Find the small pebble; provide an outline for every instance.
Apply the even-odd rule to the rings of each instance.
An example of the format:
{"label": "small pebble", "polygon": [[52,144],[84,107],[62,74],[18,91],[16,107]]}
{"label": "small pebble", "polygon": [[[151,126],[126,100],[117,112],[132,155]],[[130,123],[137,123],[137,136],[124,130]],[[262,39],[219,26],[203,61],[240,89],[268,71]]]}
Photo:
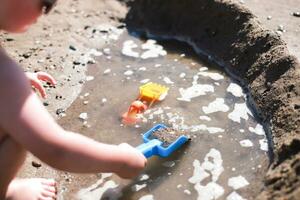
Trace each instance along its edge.
{"label": "small pebble", "polygon": [[58,115],[62,115],[60,114],[65,113],[65,110],[61,108],[60,108],[56,110],[56,114]]}
{"label": "small pebble", "polygon": [[27,59],[28,58],[31,56],[31,53],[24,53],[22,56]]}
{"label": "small pebble", "polygon": [[103,52],[105,55],[109,55],[110,53],[110,49],[109,48],[105,48],[104,50],[103,48]]}
{"label": "small pebble", "polygon": [[84,120],[86,120],[88,117],[87,113],[82,113],[79,115],[79,119]]}
{"label": "small pebble", "polygon": [[188,195],[192,194],[191,193],[190,191],[186,189],[185,191],[184,189],[184,193]]}
{"label": "small pebble", "polygon": [[40,168],[42,165],[39,163],[35,161],[32,161],[32,166],[36,168]]}
{"label": "small pebble", "polygon": [[70,45],[69,48],[71,50],[76,51],[76,48],[72,45]]}
{"label": "small pebble", "polygon": [[286,32],[286,30],[285,30],[283,25],[279,25],[277,29],[278,31],[282,32]]}
{"label": "small pebble", "polygon": [[94,77],[92,76],[87,76],[86,79],[86,81],[90,81],[94,80]]}
{"label": "small pebble", "polygon": [[102,103],[106,103],[107,101],[106,97],[105,99],[104,97],[102,100]]}
{"label": "small pebble", "polygon": [[292,12],[293,16],[298,17],[300,17],[300,12],[293,12],[293,14]]}
{"label": "small pebble", "polygon": [[267,20],[271,20],[272,18],[272,16],[267,16]]}
{"label": "small pebble", "polygon": [[8,42],[13,41],[15,40],[12,38],[6,38],[7,43]]}
{"label": "small pebble", "polygon": [[140,181],[144,181],[149,179],[149,175],[145,174],[141,175],[139,179]]}
{"label": "small pebble", "polygon": [[102,73],[105,74],[109,74],[111,71],[111,69],[107,69]]}
{"label": "small pebble", "polygon": [[82,63],[79,61],[73,61],[73,64],[76,65],[80,65]]}

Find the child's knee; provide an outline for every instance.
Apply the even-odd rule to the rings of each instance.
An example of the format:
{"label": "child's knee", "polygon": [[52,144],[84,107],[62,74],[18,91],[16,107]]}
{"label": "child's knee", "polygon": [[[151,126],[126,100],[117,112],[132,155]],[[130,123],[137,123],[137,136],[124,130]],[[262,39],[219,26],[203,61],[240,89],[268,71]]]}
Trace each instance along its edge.
{"label": "child's knee", "polygon": [[10,136],[6,136],[3,139],[2,143],[1,141],[1,149],[3,149],[7,150],[7,154],[13,154],[12,156],[21,158],[25,157],[26,153],[26,151],[22,145],[21,145],[12,138]]}

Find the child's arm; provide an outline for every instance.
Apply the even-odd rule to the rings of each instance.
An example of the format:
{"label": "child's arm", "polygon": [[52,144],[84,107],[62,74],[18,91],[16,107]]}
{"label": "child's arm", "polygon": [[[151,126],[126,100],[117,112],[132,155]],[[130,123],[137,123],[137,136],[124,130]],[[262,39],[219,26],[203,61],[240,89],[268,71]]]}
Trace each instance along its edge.
{"label": "child's arm", "polygon": [[43,161],[55,168],[72,172],[85,173],[108,172],[114,172],[122,177],[129,178],[137,175],[144,167],[146,163],[145,157],[133,148],[128,145],[124,145],[118,146],[99,143],[81,135],[64,131],[54,120],[45,109],[35,94],[31,91],[29,83],[24,74],[19,68],[16,63],[9,58],[0,50],[0,92],[1,96],[0,101],[0,127],[18,142]]}

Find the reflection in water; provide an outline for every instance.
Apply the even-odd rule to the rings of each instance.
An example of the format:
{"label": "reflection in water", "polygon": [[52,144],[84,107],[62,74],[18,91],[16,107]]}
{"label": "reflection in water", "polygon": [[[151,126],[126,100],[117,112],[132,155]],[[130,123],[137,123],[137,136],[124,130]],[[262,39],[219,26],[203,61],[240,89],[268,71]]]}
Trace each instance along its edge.
{"label": "reflection in water", "polygon": [[[75,180],[79,180],[77,187],[86,188],[81,190],[76,194],[78,199],[185,199],[234,199],[251,198],[260,190],[263,171],[260,164],[267,159],[267,144],[262,126],[257,123],[246,104],[246,95],[242,93],[242,89],[222,72],[215,69],[209,69],[199,61],[189,47],[178,43],[167,43],[160,45],[153,40],[143,41],[124,33],[117,42],[107,47],[103,56],[99,57],[97,64],[90,67],[89,75],[95,78],[87,83],[81,99],[76,100],[69,110],[66,117],[61,120],[62,124],[103,142],[118,144],[124,142],[137,146],[142,142],[141,134],[145,132],[157,123],[164,123],[168,126],[183,130],[192,137],[192,141],[168,158],[150,158],[147,167],[141,176],[133,181],[122,180],[114,175],[110,176],[102,175],[100,181],[94,177],[73,176]],[[125,112],[138,95],[138,86],[151,81],[170,87],[168,95],[164,101],[155,104],[141,116],[141,122],[133,126],[126,126],[121,124],[120,115]],[[88,119],[82,124],[76,121],[80,113],[88,113]],[[84,93],[90,93],[85,98]]]}

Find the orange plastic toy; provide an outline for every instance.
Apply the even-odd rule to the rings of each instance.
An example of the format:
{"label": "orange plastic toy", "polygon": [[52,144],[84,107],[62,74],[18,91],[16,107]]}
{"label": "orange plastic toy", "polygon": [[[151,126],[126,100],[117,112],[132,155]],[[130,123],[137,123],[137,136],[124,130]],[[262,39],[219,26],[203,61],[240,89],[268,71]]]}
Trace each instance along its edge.
{"label": "orange plastic toy", "polygon": [[122,115],[123,120],[121,121],[125,124],[134,124],[138,122],[137,114],[144,112],[146,109],[150,108],[155,101],[162,101],[166,96],[168,92],[169,88],[156,83],[149,82],[147,84],[140,86],[140,93],[138,99],[131,104],[127,112]]}
{"label": "orange plastic toy", "polygon": [[137,100],[132,103],[127,112],[122,115],[123,120],[121,121],[125,124],[133,124],[137,123],[139,119],[137,118],[137,114],[144,112],[147,108],[147,105],[146,105],[142,102],[138,100]]}

